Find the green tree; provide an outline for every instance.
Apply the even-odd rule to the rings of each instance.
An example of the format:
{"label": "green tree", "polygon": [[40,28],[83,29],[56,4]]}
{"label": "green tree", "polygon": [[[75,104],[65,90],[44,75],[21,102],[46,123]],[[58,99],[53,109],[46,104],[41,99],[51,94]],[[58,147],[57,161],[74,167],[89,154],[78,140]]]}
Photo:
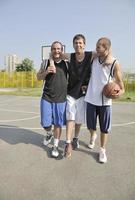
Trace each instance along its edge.
{"label": "green tree", "polygon": [[28,58],[26,58],[21,62],[23,63],[17,64],[16,69],[17,72],[22,71],[34,71],[34,66],[33,61]]}

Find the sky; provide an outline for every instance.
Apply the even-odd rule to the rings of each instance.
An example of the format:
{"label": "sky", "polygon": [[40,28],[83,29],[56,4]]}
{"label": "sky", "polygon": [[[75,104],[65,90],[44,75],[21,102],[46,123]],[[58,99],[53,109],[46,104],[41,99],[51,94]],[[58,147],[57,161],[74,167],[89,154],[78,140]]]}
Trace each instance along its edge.
{"label": "sky", "polygon": [[16,54],[21,59],[28,58],[34,61],[35,68],[38,70],[41,62],[41,46],[52,45],[52,42],[57,40],[63,43],[66,47],[66,52],[74,52],[72,40],[75,35],[79,33],[83,34],[86,38],[86,50],[88,51],[95,50],[97,40],[102,37],[108,37],[112,43],[112,50],[113,54],[119,61],[123,70],[135,71],[135,0],[64,0],[14,0],[0,0],[0,69],[4,69],[4,56],[11,54]]}

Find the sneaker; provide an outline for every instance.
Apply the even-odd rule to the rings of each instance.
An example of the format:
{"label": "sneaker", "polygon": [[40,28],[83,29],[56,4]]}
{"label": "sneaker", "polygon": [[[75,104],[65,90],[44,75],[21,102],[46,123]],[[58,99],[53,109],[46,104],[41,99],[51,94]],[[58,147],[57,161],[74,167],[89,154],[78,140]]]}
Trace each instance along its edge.
{"label": "sneaker", "polygon": [[95,134],[91,137],[90,142],[88,145],[89,148],[92,149],[94,148],[96,139],[97,139],[97,134]]}
{"label": "sneaker", "polygon": [[66,143],[65,148],[64,156],[67,158],[69,158],[71,155],[72,150],[72,146],[71,143]]}
{"label": "sneaker", "polygon": [[78,138],[74,138],[73,137],[72,146],[74,150],[78,148],[79,148],[79,139]]}
{"label": "sneaker", "polygon": [[53,157],[57,158],[59,155],[58,147],[54,146],[52,148],[52,152],[51,153],[52,157]]}
{"label": "sneaker", "polygon": [[47,146],[51,141],[53,137],[53,135],[49,134],[47,134],[43,141],[43,145]]}
{"label": "sneaker", "polygon": [[99,162],[102,163],[106,163],[107,161],[106,150],[102,148],[100,148],[99,157]]}

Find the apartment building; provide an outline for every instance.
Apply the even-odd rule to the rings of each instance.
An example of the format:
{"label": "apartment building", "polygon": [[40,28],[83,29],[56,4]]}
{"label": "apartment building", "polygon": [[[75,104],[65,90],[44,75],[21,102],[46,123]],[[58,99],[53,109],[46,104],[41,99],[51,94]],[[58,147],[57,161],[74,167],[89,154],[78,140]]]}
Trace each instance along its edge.
{"label": "apartment building", "polygon": [[15,71],[16,67],[17,64],[21,63],[21,61],[18,57],[17,55],[13,54],[14,55],[9,55],[5,56],[5,68],[7,72],[11,72]]}

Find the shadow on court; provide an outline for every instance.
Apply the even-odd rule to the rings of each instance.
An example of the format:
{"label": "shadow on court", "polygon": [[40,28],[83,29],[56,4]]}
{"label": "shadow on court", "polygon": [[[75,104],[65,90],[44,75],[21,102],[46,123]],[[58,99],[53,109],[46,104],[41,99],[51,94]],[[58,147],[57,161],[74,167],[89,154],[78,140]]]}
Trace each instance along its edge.
{"label": "shadow on court", "polygon": [[[135,150],[134,152],[135,140],[134,134],[135,126],[135,104],[127,103],[115,103],[113,106],[112,133],[109,137],[107,148],[108,163],[102,165],[98,163],[99,149],[99,142],[100,140],[99,133],[94,150],[90,150],[87,146],[89,142],[89,134],[85,127],[81,129],[80,140],[80,148],[76,151],[72,151],[72,156],[68,159],[61,159],[61,157],[55,159],[51,157],[51,150],[53,143],[52,143],[45,147],[42,143],[44,136],[44,130],[40,128],[39,106],[39,98],[29,97],[22,97],[8,96],[0,96],[0,148],[0,200],[65,200],[122,200],[135,200],[135,177],[134,173],[135,161]],[[64,128],[60,143],[60,151],[62,156],[64,148],[65,134],[65,130]]]}
{"label": "shadow on court", "polygon": [[[51,158],[51,151],[53,143],[53,139],[52,142],[48,145],[50,146],[44,146],[42,143],[44,136],[45,135],[42,135],[33,131],[24,129],[18,128],[15,126],[2,125],[0,126],[4,128],[0,128],[0,139],[1,139],[6,142],[12,145],[15,145],[21,143],[27,144],[31,144],[39,147],[46,151],[48,158]],[[61,148],[63,148],[65,143],[63,142],[65,141],[61,140],[59,146]],[[60,148],[60,155],[58,159],[57,157],[57,160],[62,159],[62,154],[63,152]]]}
{"label": "shadow on court", "polygon": [[29,130],[21,129],[19,128],[18,130],[16,126],[11,126],[10,125],[11,129],[6,125],[1,125],[5,128],[1,128],[0,135],[0,139],[1,139],[8,143],[12,145],[15,145],[20,143],[29,144],[35,145],[45,150],[46,152],[48,157],[51,157],[50,152],[50,148],[47,146],[43,146],[42,142],[43,140],[43,135],[37,133]]}
{"label": "shadow on court", "polygon": [[[85,154],[87,154],[91,156],[98,164],[99,162],[99,153],[98,152],[94,152],[94,151],[89,149],[88,146],[89,145],[85,143],[85,142],[81,140],[79,141],[80,147],[79,149],[76,150],[82,152]],[[85,148],[80,148],[82,147],[83,147]]]}

